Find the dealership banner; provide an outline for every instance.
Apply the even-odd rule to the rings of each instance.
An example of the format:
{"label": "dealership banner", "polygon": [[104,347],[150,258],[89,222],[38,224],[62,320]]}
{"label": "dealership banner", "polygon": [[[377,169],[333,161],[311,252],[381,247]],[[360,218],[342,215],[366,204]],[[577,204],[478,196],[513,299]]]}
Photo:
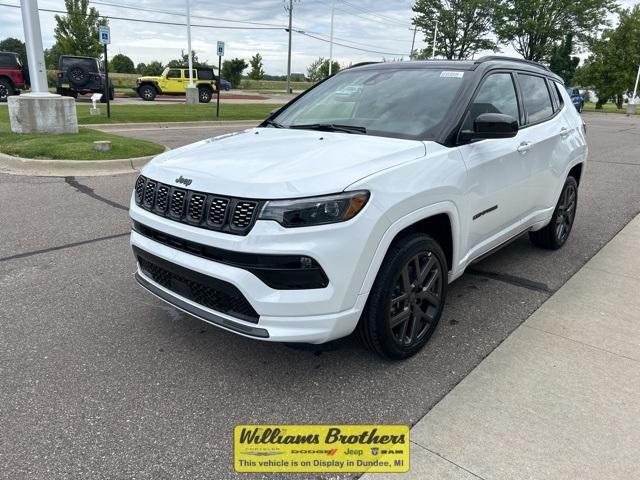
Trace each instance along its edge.
{"label": "dealership banner", "polygon": [[237,472],[252,472],[257,473],[282,472],[409,472],[409,427],[405,425],[237,425],[234,430],[234,467]]}

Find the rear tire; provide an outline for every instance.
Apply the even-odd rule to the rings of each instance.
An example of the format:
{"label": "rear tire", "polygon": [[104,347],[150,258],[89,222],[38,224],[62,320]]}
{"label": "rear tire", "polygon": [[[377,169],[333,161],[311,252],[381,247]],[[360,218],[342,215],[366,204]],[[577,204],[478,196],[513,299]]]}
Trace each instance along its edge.
{"label": "rear tire", "polygon": [[561,248],[566,242],[571,232],[574,221],[578,203],[578,185],[575,177],[569,176],[566,181],[563,188],[559,199],[549,224],[540,230],[533,232],[529,232],[529,237],[532,243],[538,247],[553,250]]}
{"label": "rear tire", "polygon": [[202,103],[208,103],[211,101],[212,97],[212,90],[208,88],[202,87],[200,88],[199,89],[199,102]]}
{"label": "rear tire", "polygon": [[6,102],[8,97],[15,94],[12,84],[7,80],[5,79],[0,79],[0,102]]}
{"label": "rear tire", "polygon": [[442,314],[446,298],[448,283],[447,265],[444,252],[438,243],[430,236],[423,234],[412,234],[398,241],[391,247],[384,260],[370,294],[357,328],[358,334],[365,346],[385,358],[396,360],[406,359],[414,355],[423,348],[435,330]]}
{"label": "rear tire", "polygon": [[151,85],[143,85],[138,89],[139,95],[143,100],[148,101],[152,101],[156,98],[157,92],[156,88]]}

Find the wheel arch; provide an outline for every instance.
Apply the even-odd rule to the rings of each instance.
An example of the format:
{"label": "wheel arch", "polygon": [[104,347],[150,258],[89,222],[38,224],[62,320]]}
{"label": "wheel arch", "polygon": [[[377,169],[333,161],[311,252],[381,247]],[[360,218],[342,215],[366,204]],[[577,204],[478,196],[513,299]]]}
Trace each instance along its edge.
{"label": "wheel arch", "polygon": [[392,224],[385,233],[375,253],[364,282],[360,293],[364,294],[369,292],[373,284],[387,253],[392,245],[396,243],[406,236],[415,233],[424,233],[433,237],[444,250],[448,268],[450,275],[456,271],[457,259],[459,248],[457,244],[459,237],[460,225],[458,212],[456,206],[451,202],[446,201],[417,210],[401,218]]}
{"label": "wheel arch", "polygon": [[581,177],[583,170],[583,163],[581,162],[574,165],[570,170],[569,169],[568,176],[573,176],[576,180],[579,186],[580,184]]}
{"label": "wheel arch", "polygon": [[3,80],[7,81],[11,87],[15,90],[16,88],[12,78],[9,76],[5,74],[0,74],[0,79]]}

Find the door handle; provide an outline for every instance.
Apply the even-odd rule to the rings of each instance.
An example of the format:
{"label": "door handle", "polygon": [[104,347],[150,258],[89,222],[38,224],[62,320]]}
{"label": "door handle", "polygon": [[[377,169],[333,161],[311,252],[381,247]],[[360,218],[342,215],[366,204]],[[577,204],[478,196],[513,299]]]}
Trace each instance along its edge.
{"label": "door handle", "polygon": [[562,127],[560,131],[560,135],[563,139],[568,137],[571,132],[570,131],[570,130],[565,127]]}
{"label": "door handle", "polygon": [[522,154],[525,154],[532,148],[533,144],[532,142],[523,142],[517,147],[517,151]]}

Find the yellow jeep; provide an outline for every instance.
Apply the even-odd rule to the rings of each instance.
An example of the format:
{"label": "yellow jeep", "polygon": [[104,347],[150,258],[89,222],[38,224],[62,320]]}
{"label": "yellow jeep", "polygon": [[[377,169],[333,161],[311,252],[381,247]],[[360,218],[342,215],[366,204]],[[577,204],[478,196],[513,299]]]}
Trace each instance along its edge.
{"label": "yellow jeep", "polygon": [[[134,89],[141,98],[146,101],[153,101],[158,94],[169,95],[184,95],[189,84],[189,72],[188,68],[177,68],[167,67],[160,76],[146,76],[137,78],[136,85]],[[200,103],[206,103],[210,102],[217,88],[217,78],[212,69],[198,68],[193,68],[193,77],[194,85],[199,89],[199,99]]]}

